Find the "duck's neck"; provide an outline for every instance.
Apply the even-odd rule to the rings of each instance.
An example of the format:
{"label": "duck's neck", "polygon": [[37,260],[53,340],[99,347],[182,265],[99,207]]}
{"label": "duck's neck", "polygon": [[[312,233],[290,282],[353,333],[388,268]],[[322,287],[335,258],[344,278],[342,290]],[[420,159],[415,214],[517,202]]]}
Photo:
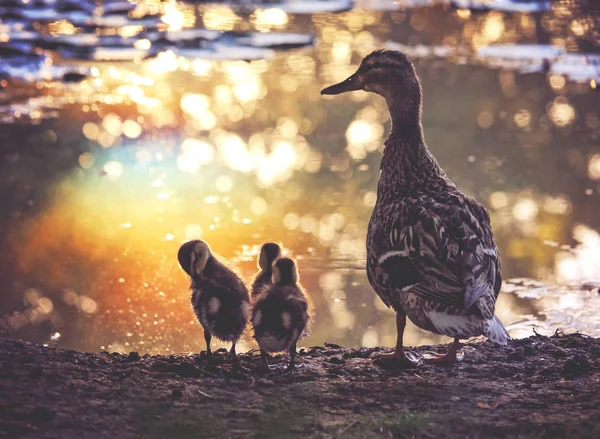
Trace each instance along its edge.
{"label": "duck's neck", "polygon": [[277,285],[282,286],[292,286],[296,285],[295,281],[291,278],[281,278],[277,284]]}
{"label": "duck's neck", "polygon": [[378,200],[389,198],[396,198],[400,196],[407,196],[420,190],[435,191],[454,186],[449,180],[429,150],[424,140],[421,122],[420,111],[407,112],[405,108],[398,108],[399,104],[388,100],[388,104],[392,118],[392,131],[386,142],[381,165],[381,174],[378,187]]}

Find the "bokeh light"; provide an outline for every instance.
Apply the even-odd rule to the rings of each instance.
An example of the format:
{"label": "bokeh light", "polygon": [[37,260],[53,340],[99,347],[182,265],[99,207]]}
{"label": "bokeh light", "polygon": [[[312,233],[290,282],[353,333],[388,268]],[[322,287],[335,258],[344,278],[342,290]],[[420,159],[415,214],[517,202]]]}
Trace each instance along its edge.
{"label": "bokeh light", "polygon": [[[157,13],[155,32],[138,25],[104,27],[90,32],[66,19],[40,26],[38,32],[97,46],[96,57],[119,57],[123,62],[84,61],[88,72],[79,83],[62,81],[64,70],[79,61],[44,54],[39,72],[1,80],[0,134],[9,133],[19,142],[3,142],[2,198],[7,204],[0,219],[9,268],[3,272],[0,324],[19,336],[76,349],[162,353],[198,351],[202,345],[201,330],[189,307],[189,280],[176,263],[177,248],[184,240],[205,238],[221,258],[248,279],[254,277],[258,250],[264,241],[282,242],[288,255],[298,259],[303,282],[317,309],[310,345],[329,341],[351,346],[394,345],[394,314],[374,294],[365,276],[365,237],[369,216],[376,202],[381,153],[391,124],[384,99],[361,91],[322,99],[320,89],[353,73],[365,55],[380,47],[405,47],[414,61],[424,92],[423,126],[428,146],[457,186],[489,208],[507,282],[496,309],[513,334],[522,334],[524,319],[550,331],[560,326],[592,332],[599,304],[577,293],[560,294],[561,289],[597,277],[600,162],[600,124],[593,59],[583,57],[596,32],[587,19],[561,7],[540,15],[431,8],[392,10],[359,9],[337,14],[294,14],[283,4],[244,9],[227,6],[141,0],[128,19]],[[532,277],[553,286],[547,296],[525,299],[509,287],[511,277]],[[405,337],[408,345],[447,341],[409,326]],[[568,304],[579,316],[568,324],[551,316]],[[134,41],[123,50],[99,44],[103,37]],[[315,46],[294,47],[298,37],[315,37]],[[0,41],[11,42],[11,29],[1,26]],[[249,338],[239,346],[255,347]]]}

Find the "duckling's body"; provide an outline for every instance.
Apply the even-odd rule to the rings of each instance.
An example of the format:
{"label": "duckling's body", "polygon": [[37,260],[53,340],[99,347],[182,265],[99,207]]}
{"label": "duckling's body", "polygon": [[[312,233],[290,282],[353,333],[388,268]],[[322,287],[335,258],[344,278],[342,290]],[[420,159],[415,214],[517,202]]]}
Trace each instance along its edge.
{"label": "duckling's body", "polygon": [[407,316],[414,324],[428,331],[454,337],[454,343],[446,356],[427,359],[431,362],[452,362],[458,360],[459,339],[483,334],[495,343],[506,344],[509,337],[504,327],[494,314],[495,303],[501,287],[500,259],[486,209],[475,200],[461,193],[448,178],[426,146],[421,127],[421,88],[413,65],[403,53],[392,51],[376,51],[364,59],[357,72],[345,81],[323,90],[322,94],[335,94],[358,89],[375,92],[386,99],[392,119],[392,132],[385,143],[376,203],[368,226],[367,243],[367,276],[373,288],[386,305],[396,311],[398,340],[393,358],[414,366],[418,361],[405,355],[402,339]]}
{"label": "duckling's body", "polygon": [[257,274],[253,282],[251,289],[251,298],[253,302],[265,287],[272,285],[272,265],[275,260],[281,257],[281,249],[279,245],[275,243],[265,243],[261,248],[261,250],[258,261],[258,266],[260,270]]}
{"label": "duckling's body", "polygon": [[191,287],[192,291],[191,304],[196,315],[204,330],[204,334],[207,346],[207,353],[211,353],[210,341],[213,335],[220,340],[233,343],[230,352],[235,356],[235,345],[247,326],[250,312],[250,301],[247,289],[241,279],[231,270],[216,259],[205,242],[198,240],[184,243],[179,250],[178,257],[181,266],[191,278]]}
{"label": "duckling's body", "polygon": [[288,258],[280,258],[273,263],[273,284],[264,288],[254,302],[252,317],[252,322],[254,329],[254,336],[260,348],[266,365],[268,365],[267,354],[285,351],[290,353],[290,369],[294,369],[294,362],[298,340],[307,335],[310,318],[310,304],[308,296],[298,282],[298,274],[294,261]]}

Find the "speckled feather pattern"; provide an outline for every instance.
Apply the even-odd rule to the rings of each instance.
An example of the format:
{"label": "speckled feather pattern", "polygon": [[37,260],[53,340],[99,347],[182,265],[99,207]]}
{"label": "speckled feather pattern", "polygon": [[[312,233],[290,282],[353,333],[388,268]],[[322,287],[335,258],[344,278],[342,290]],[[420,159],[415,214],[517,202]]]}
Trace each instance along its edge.
{"label": "speckled feather pattern", "polygon": [[255,301],[252,314],[252,320],[254,331],[254,337],[261,348],[268,352],[277,352],[287,350],[292,344],[309,335],[309,328],[311,313],[310,302],[306,293],[299,284],[291,285],[275,285],[265,286]]}
{"label": "speckled feather pattern", "polygon": [[[404,116],[394,117],[394,111],[401,113],[407,110],[394,102],[393,96],[387,100],[394,123],[393,130],[385,145],[376,202],[368,227],[367,242],[367,272],[370,283],[387,306],[406,314],[413,323],[426,330],[453,337],[467,338],[471,336],[486,335],[495,341],[505,343],[508,334],[494,315],[495,303],[501,287],[501,264],[487,211],[480,203],[460,192],[448,178],[429,151],[425,143],[420,122],[420,87],[415,119]],[[388,63],[397,54],[405,59],[403,54],[384,52]]]}
{"label": "speckled feather pattern", "polygon": [[269,270],[260,270],[257,274],[252,284],[251,291],[251,298],[253,302],[259,296],[263,289],[272,285],[272,272]]}

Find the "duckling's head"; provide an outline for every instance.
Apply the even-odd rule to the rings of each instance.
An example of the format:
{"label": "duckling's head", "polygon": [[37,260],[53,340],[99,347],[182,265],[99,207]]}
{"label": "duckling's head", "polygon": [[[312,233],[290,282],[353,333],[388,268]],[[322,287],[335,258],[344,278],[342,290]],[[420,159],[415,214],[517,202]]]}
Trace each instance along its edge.
{"label": "duckling's head", "polygon": [[[387,100],[391,112],[404,113],[408,116],[420,115],[421,97],[421,87],[413,65],[409,58],[401,52],[390,50],[377,50],[365,57],[356,72],[344,81],[321,90],[322,95],[334,95],[350,91],[362,90],[379,94]],[[400,116],[398,113],[391,116]]]}
{"label": "duckling's head", "polygon": [[275,243],[265,243],[261,248],[260,256],[258,261],[258,265],[261,270],[266,271],[272,270],[271,269],[274,261],[281,257],[281,249],[279,245]]}
{"label": "duckling's head", "polygon": [[178,259],[181,266],[186,273],[191,277],[199,276],[202,277],[202,274],[211,255],[211,251],[209,245],[205,242],[201,240],[193,240],[185,243],[181,246],[178,252]]}
{"label": "duckling's head", "polygon": [[299,280],[299,276],[295,262],[289,258],[281,258],[276,260],[273,264],[272,271],[272,280],[273,284],[280,285],[293,285],[297,284]]}

